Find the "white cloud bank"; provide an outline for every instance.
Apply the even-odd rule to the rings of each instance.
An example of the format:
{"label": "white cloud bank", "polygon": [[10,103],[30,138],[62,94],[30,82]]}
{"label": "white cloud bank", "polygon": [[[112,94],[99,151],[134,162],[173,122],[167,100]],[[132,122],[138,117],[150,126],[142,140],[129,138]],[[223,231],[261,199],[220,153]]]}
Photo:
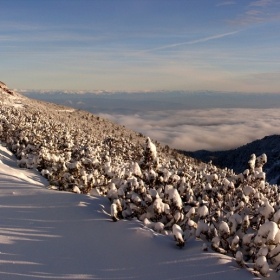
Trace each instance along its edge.
{"label": "white cloud bank", "polygon": [[121,115],[99,114],[100,116],[126,126],[128,128],[142,133],[163,144],[167,144],[171,147],[189,151],[193,151],[201,149],[212,150],[223,150],[232,149],[268,135],[279,134],[280,120],[280,115],[278,109],[237,109],[232,109],[189,110],[183,111],[150,111],[142,114],[128,115]]}

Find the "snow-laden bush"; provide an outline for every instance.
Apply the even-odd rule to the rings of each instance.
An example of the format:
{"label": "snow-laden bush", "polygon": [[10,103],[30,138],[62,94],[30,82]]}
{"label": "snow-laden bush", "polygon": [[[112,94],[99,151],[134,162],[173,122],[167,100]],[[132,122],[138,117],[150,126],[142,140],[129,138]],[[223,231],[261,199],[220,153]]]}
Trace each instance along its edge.
{"label": "snow-laden bush", "polygon": [[249,161],[248,162],[249,167],[250,171],[254,171],[255,169],[256,155],[254,154],[252,154]]}
{"label": "snow-laden bush", "polygon": [[269,277],[269,266],[267,262],[267,260],[265,256],[259,256],[256,261],[254,265],[254,270],[255,270],[260,273],[263,277]]}
{"label": "snow-laden bush", "polygon": [[279,237],[280,239],[279,229],[276,223],[272,221],[269,221],[261,225],[260,229],[258,230],[257,235],[254,240],[254,242],[256,245],[256,246],[260,247],[265,244],[265,245],[269,245],[278,244],[280,240]]}
{"label": "snow-laden bush", "polygon": [[263,154],[256,158],[256,168],[260,170],[261,172],[262,170],[262,168],[265,163],[267,163],[267,158],[266,154],[263,153]]}
{"label": "snow-laden bush", "polygon": [[198,239],[201,235],[202,234],[206,235],[208,238],[209,230],[209,225],[203,221],[201,220],[199,220],[197,225],[196,234],[195,234]]}
{"label": "snow-laden bush", "polygon": [[241,267],[244,267],[245,265],[244,258],[243,260],[243,255],[241,251],[237,251],[236,256],[235,256],[237,264]]}
{"label": "snow-laden bush", "polygon": [[176,241],[176,245],[180,247],[180,248],[184,247],[185,244],[183,231],[179,225],[175,224],[174,224],[172,228],[172,232],[175,240]]}

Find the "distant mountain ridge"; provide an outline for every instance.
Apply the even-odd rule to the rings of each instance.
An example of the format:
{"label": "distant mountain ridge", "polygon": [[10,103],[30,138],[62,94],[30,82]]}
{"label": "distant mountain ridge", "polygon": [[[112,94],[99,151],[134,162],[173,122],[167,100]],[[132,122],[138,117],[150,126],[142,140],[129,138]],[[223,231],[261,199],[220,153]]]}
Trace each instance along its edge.
{"label": "distant mountain ridge", "polygon": [[222,92],[200,91],[193,92],[175,91],[156,91],[142,92],[100,91],[62,91],[18,90],[16,91],[25,96],[39,100],[55,103],[66,106],[70,106],[74,108],[88,111],[94,114],[101,112],[106,112],[123,113],[123,109],[133,110],[129,113],[134,113],[146,111],[175,110],[215,109],[216,108],[250,108],[254,109],[267,108],[280,108],[280,95],[271,93],[261,94],[252,93],[248,94],[233,92],[224,93]]}
{"label": "distant mountain ridge", "polygon": [[258,156],[264,153],[267,155],[268,160],[264,167],[264,171],[266,172],[267,180],[272,184],[276,184],[280,185],[280,135],[271,135],[244,145],[235,149],[224,151],[215,151],[213,152],[205,150],[200,150],[193,152],[185,152],[183,153],[192,157],[203,161],[204,162],[208,162],[212,159],[213,164],[218,166],[222,168],[226,167],[232,169],[237,173],[243,172],[248,166],[248,162],[250,158],[250,155],[254,153]]}

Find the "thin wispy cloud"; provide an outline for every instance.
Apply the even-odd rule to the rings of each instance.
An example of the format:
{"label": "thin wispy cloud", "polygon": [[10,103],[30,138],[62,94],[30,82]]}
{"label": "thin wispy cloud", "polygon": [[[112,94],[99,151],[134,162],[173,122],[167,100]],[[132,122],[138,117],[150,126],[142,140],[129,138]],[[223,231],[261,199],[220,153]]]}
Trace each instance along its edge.
{"label": "thin wispy cloud", "polygon": [[273,0],[257,0],[259,1],[255,1],[251,2],[249,6],[264,7],[270,6],[271,5],[275,3],[275,1]]}
{"label": "thin wispy cloud", "polygon": [[247,15],[252,16],[257,16],[261,14],[262,14],[262,12],[258,10],[250,10],[246,12]]}
{"label": "thin wispy cloud", "polygon": [[226,1],[224,2],[219,3],[216,5],[217,7],[222,6],[233,5],[237,3],[234,1]]}
{"label": "thin wispy cloud", "polygon": [[[39,32],[24,33],[18,34],[0,35],[0,40],[4,40],[12,42],[24,42],[22,43],[31,42],[41,42],[45,43],[54,42],[74,42],[87,43],[101,41],[107,39],[108,37],[104,35],[99,35],[93,36],[89,35],[77,34],[70,32],[65,32],[67,31],[62,32],[56,31],[58,32],[41,31],[37,31]],[[57,49],[60,46],[56,46]],[[16,45],[20,47],[18,44]]]}
{"label": "thin wispy cloud", "polygon": [[279,13],[277,7],[280,3],[274,0],[259,0],[255,1],[252,1],[246,8],[247,11],[242,14],[240,14],[233,20],[229,20],[228,22],[235,25],[250,25],[250,24],[266,22],[279,20]]}
{"label": "thin wispy cloud", "polygon": [[268,84],[272,86],[274,85],[277,87],[279,87],[280,76],[280,72],[278,71],[274,71],[272,72],[264,72],[256,73],[249,75],[244,76],[242,77],[242,81],[247,84],[250,83],[259,86],[263,84]]}

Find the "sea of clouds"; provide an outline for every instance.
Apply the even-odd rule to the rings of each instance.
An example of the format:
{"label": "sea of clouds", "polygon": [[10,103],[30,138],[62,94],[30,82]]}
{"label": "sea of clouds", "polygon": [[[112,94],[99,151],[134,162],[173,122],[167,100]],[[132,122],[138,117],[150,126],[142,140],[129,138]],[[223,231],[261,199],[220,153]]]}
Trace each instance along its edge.
{"label": "sea of clouds", "polygon": [[239,108],[221,109],[200,110],[189,110],[147,111],[132,115],[112,114],[100,113],[99,115],[114,122],[124,125],[128,128],[148,136],[155,140],[174,148],[189,151],[194,151],[202,149],[214,151],[233,149],[268,135],[279,134],[280,120],[280,115],[277,109],[257,109]]}

